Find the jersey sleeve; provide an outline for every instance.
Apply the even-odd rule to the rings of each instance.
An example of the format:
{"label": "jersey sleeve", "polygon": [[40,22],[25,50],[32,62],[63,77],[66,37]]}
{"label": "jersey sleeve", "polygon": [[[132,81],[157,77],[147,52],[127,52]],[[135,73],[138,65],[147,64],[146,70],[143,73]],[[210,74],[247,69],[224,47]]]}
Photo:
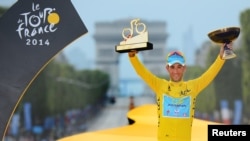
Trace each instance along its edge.
{"label": "jersey sleeve", "polygon": [[157,86],[159,86],[161,82],[161,79],[156,76],[152,73],[142,64],[136,54],[134,57],[129,57],[129,59],[133,67],[136,72],[145,82],[153,91],[157,93]]}
{"label": "jersey sleeve", "polygon": [[219,55],[218,56],[214,62],[201,76],[194,80],[196,85],[198,86],[197,89],[198,93],[206,87],[212,82],[219,72],[224,64],[225,60],[221,59]]}

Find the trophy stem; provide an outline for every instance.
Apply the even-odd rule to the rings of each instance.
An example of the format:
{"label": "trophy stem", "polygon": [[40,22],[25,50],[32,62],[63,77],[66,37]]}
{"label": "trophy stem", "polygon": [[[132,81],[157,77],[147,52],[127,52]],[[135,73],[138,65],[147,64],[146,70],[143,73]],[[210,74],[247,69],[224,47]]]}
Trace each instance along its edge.
{"label": "trophy stem", "polygon": [[236,54],[233,52],[234,51],[227,47],[227,44],[226,44],[225,43],[223,57],[221,58],[226,59],[231,59],[236,57]]}

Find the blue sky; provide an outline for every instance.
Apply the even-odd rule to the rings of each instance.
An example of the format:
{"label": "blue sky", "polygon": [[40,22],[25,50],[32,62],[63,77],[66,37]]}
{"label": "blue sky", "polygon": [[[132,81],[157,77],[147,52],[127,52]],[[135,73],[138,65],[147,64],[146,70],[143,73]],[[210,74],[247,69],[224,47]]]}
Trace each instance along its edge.
{"label": "blue sky", "polygon": [[[94,22],[106,21],[113,22],[111,21],[129,17],[139,17],[139,18],[151,21],[156,20],[165,21],[167,24],[166,32],[170,35],[167,41],[167,47],[175,47],[181,49],[183,45],[183,34],[192,28],[194,42],[196,46],[200,46],[204,41],[208,40],[207,33],[218,28],[228,26],[240,26],[239,17],[241,12],[250,7],[250,0],[237,0],[239,1],[231,0],[153,0],[128,0],[124,1],[116,0],[93,0],[89,1],[83,0],[72,0],[72,2],[75,6],[83,20],[89,30],[89,34],[77,41],[81,42],[79,47],[77,43],[71,45],[74,47],[66,48],[68,50],[78,47],[83,49],[88,60],[90,58],[95,58],[94,52],[95,50],[93,36],[95,31],[94,26]],[[121,58],[121,77],[137,77],[127,60],[127,56],[123,55]],[[82,46],[86,45],[86,47]]]}
{"label": "blue sky", "polygon": [[[192,27],[193,36],[196,46],[200,46],[204,41],[208,39],[207,34],[210,31],[221,27],[230,26],[240,26],[239,20],[239,16],[241,12],[250,7],[250,0],[178,0],[128,0],[124,1],[116,0],[71,0],[76,9],[90,32],[84,36],[83,36],[71,44],[70,47],[65,48],[65,50],[70,50],[76,48],[82,50],[88,60],[96,58],[94,54],[95,48],[93,37],[95,31],[94,26],[95,22],[105,21],[112,22],[112,21],[130,17],[139,17],[139,18],[151,21],[156,20],[164,21],[167,23],[167,27],[166,32],[170,35],[167,41],[167,46],[181,48],[183,45],[182,41],[183,35],[186,32]],[[10,6],[18,0],[0,0],[0,5]]]}
{"label": "blue sky", "polygon": [[[167,27],[166,31],[169,35],[167,42],[167,47],[175,47],[181,49],[183,45],[183,34],[187,32],[192,27],[192,35],[196,46],[199,47],[204,41],[208,40],[207,33],[212,30],[222,27],[229,26],[240,26],[239,17],[241,12],[249,8],[250,8],[250,0],[178,0],[127,0],[123,1],[119,0],[71,0],[89,31],[88,33],[75,41],[64,49],[65,52],[69,52],[73,50],[77,50],[83,55],[79,55],[79,59],[86,63],[83,67],[92,67],[92,61],[94,64],[95,52],[95,44],[93,38],[95,31],[94,26],[95,22],[101,22],[106,21],[111,22],[115,20],[132,17],[144,19],[150,21],[158,20],[167,22]],[[121,58],[121,77],[136,77],[136,75],[133,71],[124,54]],[[10,6],[17,0],[0,0],[0,5]]]}

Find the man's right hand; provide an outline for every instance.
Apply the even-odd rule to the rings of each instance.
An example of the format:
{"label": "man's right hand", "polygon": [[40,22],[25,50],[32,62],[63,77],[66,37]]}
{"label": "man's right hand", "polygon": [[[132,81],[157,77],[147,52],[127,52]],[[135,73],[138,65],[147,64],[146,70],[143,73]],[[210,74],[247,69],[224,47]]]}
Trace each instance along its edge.
{"label": "man's right hand", "polygon": [[138,51],[136,50],[131,50],[129,53],[128,51],[129,57],[134,57],[136,53],[137,55]]}

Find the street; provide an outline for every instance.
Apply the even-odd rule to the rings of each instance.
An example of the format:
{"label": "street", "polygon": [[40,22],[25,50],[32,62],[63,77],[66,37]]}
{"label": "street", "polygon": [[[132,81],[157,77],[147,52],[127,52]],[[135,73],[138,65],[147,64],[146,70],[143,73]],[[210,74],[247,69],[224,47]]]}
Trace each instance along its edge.
{"label": "street", "polygon": [[[87,127],[88,127],[86,132],[94,131],[112,128],[128,125],[127,112],[129,111],[130,107],[130,97],[116,97],[116,102],[113,104],[107,104],[107,105],[94,119],[89,122]],[[148,96],[137,96],[133,98],[134,102],[134,107],[136,107],[145,104],[154,104],[155,102],[155,97],[151,95],[146,95]]]}

